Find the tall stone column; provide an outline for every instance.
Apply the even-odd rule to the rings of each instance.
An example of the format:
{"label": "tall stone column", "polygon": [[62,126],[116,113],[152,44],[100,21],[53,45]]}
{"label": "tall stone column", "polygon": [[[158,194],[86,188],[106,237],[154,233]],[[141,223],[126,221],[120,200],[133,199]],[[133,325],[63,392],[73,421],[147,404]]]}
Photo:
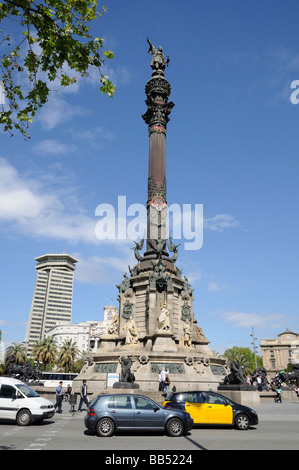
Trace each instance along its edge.
{"label": "tall stone column", "polygon": [[[151,66],[153,70],[152,76],[145,85],[147,111],[142,117],[148,126],[149,134],[149,160],[148,183],[147,218],[147,250],[145,257],[150,255],[153,252],[159,251],[159,255],[166,254],[165,249],[165,239],[167,238],[165,234],[166,210],[166,133],[169,116],[174,105],[174,102],[167,102],[171,92],[171,88],[169,83],[164,76],[165,65],[169,63],[169,58],[165,60],[160,46],[157,50],[148,40],[150,47],[149,51],[153,56]],[[157,240],[164,240],[164,242],[157,247]]]}

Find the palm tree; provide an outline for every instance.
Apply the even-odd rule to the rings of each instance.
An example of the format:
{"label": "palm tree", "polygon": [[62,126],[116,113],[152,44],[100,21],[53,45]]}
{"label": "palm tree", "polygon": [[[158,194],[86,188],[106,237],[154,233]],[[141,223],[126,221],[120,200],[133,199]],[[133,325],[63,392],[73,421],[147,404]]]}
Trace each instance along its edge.
{"label": "palm tree", "polygon": [[224,352],[224,356],[226,357],[229,364],[230,366],[233,362],[237,362],[243,368],[243,372],[246,376],[252,372],[251,369],[251,363],[247,357],[237,347],[232,347],[234,348],[228,349]]}
{"label": "palm tree", "polygon": [[58,359],[58,363],[60,363],[61,367],[65,367],[65,372],[68,373],[74,363],[79,352],[79,351],[77,347],[77,343],[70,339],[71,340],[65,340],[65,341],[60,350],[60,351]]}
{"label": "palm tree", "polygon": [[54,338],[50,337],[46,337],[35,344],[32,354],[33,358],[37,361],[39,362],[43,362],[45,365],[45,370],[48,371],[49,365],[55,361],[55,358],[57,354],[57,346],[56,341]]}
{"label": "palm tree", "polygon": [[14,355],[16,359],[16,363],[18,364],[22,364],[26,361],[27,357],[26,350],[26,346],[22,343],[14,342],[13,344],[6,349],[5,355],[6,357],[9,355]]}

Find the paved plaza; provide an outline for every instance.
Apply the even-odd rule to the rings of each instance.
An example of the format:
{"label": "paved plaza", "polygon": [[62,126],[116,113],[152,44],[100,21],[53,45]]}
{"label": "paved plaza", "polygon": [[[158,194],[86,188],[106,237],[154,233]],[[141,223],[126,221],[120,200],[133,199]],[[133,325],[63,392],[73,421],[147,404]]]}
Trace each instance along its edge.
{"label": "paved plaza", "polygon": [[188,435],[178,438],[171,438],[164,434],[141,433],[139,432],[123,433],[107,438],[101,438],[85,429],[84,424],[84,416],[86,411],[70,413],[70,405],[64,401],[62,415],[57,414],[51,419],[39,424],[35,424],[28,427],[19,427],[13,423],[5,422],[0,423],[0,450],[101,450],[102,459],[111,456],[116,449],[119,456],[121,451],[126,451],[126,455],[137,455],[141,450],[146,450],[155,455],[165,452],[175,455],[180,451],[190,453],[197,461],[199,450],[299,450],[299,400],[290,402],[280,403],[266,403],[256,410],[259,416],[260,425],[245,431],[238,431],[232,428],[208,427],[196,426]]}

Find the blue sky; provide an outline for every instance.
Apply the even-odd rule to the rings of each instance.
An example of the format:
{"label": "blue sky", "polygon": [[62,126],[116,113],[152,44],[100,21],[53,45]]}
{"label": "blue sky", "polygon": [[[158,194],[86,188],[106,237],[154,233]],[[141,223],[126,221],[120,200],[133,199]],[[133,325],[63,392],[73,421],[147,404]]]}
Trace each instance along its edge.
{"label": "blue sky", "polygon": [[103,320],[103,306],[117,301],[117,285],[134,260],[131,240],[101,241],[95,237],[96,207],[103,202],[117,206],[118,196],[126,196],[127,204],[145,204],[147,199],[148,131],[141,115],[146,111],[144,86],[151,74],[147,35],[156,47],[161,46],[171,60],[165,74],[172,87],[171,100],[175,103],[167,131],[167,204],[203,204],[204,223],[203,244],[201,250],[185,251],[180,249],[177,263],[194,287],[194,310],[196,318],[210,342],[211,349],[220,352],[231,346],[251,346],[251,327],[258,339],[273,338],[287,328],[299,333],[298,260],[298,169],[299,106],[291,103],[291,82],[299,79],[299,63],[298,2],[294,0],[265,2],[216,1],[188,0],[184,3],[167,0],[150,2],[107,0],[107,15],[99,19],[95,35],[105,38],[105,48],[114,50],[114,59],[108,63],[106,71],[118,88],[113,99],[101,95],[94,80],[81,79],[71,90],[53,92],[50,102],[39,113],[30,129],[30,141],[0,133],[0,283],[1,287],[0,324],[5,345],[24,340],[36,275],[34,258],[46,253],[66,252],[79,259],[75,276],[72,321]]}

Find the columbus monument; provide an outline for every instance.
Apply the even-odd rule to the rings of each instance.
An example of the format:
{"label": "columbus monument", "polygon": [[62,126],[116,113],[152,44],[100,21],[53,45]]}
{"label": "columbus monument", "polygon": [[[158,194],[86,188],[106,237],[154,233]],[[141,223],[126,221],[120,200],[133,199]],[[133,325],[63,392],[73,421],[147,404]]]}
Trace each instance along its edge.
{"label": "columbus monument", "polygon": [[174,103],[170,101],[171,87],[165,76],[165,69],[169,62],[169,57],[165,58],[161,47],[155,48],[148,38],[149,53],[152,57],[151,62],[152,74],[145,87],[147,109],[142,117],[148,127],[149,143],[148,187],[147,204],[147,237],[135,243],[134,250],[136,264],[129,268],[117,286],[119,307],[106,333],[98,339],[96,347],[74,384],[74,392],[81,381],[86,378],[91,392],[99,393],[106,389],[108,374],[124,375],[124,364],[130,363],[130,376],[142,392],[158,391],[158,373],[164,368],[169,371],[171,382],[179,390],[186,390],[210,388],[216,390],[219,384],[227,373],[224,360],[210,352],[209,342],[196,320],[193,309],[193,290],[187,278],[177,266],[178,246],[174,244],[171,236],[166,237],[166,216],[167,212],[166,191],[166,139],[167,127]]}

